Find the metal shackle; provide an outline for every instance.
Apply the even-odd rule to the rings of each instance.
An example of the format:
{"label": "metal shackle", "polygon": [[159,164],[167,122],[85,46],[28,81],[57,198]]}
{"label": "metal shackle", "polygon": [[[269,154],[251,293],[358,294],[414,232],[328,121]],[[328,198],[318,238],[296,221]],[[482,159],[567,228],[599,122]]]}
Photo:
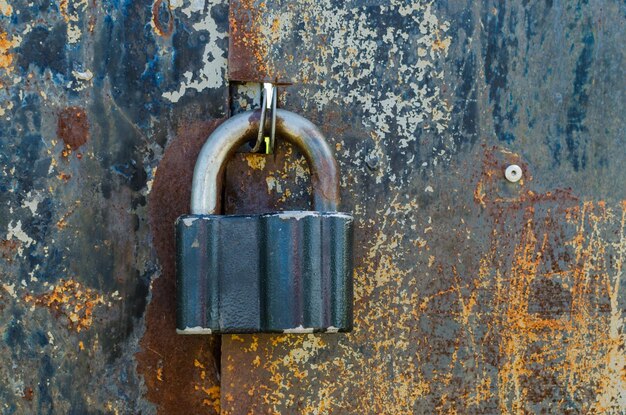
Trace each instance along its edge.
{"label": "metal shackle", "polygon": [[[238,148],[249,140],[256,138],[259,129],[260,109],[235,115],[224,122],[210,135],[200,151],[194,170],[191,198],[191,214],[218,214],[220,210],[220,199],[222,180],[226,163]],[[313,194],[313,206],[316,211],[336,212],[340,201],[338,167],[331,150],[322,134],[314,124],[299,115],[279,108],[276,114],[276,133],[282,138],[299,148],[305,157],[310,169]]]}

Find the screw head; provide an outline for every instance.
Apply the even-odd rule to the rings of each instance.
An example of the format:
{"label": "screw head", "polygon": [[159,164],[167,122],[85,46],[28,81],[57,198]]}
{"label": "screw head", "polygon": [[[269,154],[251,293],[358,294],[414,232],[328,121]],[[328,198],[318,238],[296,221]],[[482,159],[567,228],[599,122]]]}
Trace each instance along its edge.
{"label": "screw head", "polygon": [[506,168],[505,173],[505,177],[509,182],[514,183],[518,182],[522,177],[522,170],[520,166],[516,165],[510,165]]}
{"label": "screw head", "polygon": [[379,160],[380,159],[376,156],[374,155],[370,155],[365,159],[367,167],[371,170],[376,170],[378,166]]}

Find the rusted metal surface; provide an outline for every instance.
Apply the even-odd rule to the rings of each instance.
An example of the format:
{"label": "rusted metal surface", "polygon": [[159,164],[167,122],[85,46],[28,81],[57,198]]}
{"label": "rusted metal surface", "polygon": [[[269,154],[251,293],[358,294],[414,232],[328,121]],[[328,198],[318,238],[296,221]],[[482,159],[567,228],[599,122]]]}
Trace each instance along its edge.
{"label": "rusted metal surface", "polygon": [[275,153],[271,155],[236,153],[227,166],[224,185],[226,189],[224,204],[224,212],[228,214],[238,213],[247,214],[269,212],[281,210],[301,210],[312,209],[311,195],[310,174],[306,160],[295,147],[284,141],[278,141]]}
{"label": "rusted metal surface", "polygon": [[167,148],[161,161],[149,198],[149,211],[153,242],[161,267],[161,276],[153,282],[151,289],[151,301],[145,316],[146,331],[140,343],[141,350],[138,355],[138,371],[143,377],[147,387],[146,398],[158,405],[161,413],[174,413],[219,412],[220,399],[218,378],[219,362],[214,359],[219,355],[219,337],[181,336],[176,334],[175,260],[176,250],[173,224],[179,216],[190,211],[191,187],[194,165],[188,160],[195,160],[206,139],[220,122],[208,122],[191,122],[180,128],[176,137]]}
{"label": "rusted metal surface", "polygon": [[[282,46],[281,36],[291,36],[292,22],[290,13],[284,15],[273,13],[279,10],[297,11],[300,7],[296,4],[281,3],[278,7],[265,1],[253,0],[231,0],[229,12],[229,37],[228,76],[231,81],[254,82],[269,82],[280,85],[287,85],[303,81],[297,72],[287,70],[284,65],[285,59],[296,59],[295,54],[275,54],[276,48]],[[276,43],[272,46],[270,42]]]}
{"label": "rusted metal surface", "polygon": [[[282,105],[315,121],[335,145],[342,176],[342,202],[356,214],[355,331],[347,336],[310,335],[306,336],[235,335],[222,337],[222,413],[330,414],[365,413],[593,413],[620,414],[626,412],[623,265],[625,249],[625,156],[619,149],[623,140],[624,60],[623,6],[613,2],[400,2],[235,2],[237,6],[247,8],[255,18],[243,21],[255,46],[233,60],[248,59],[248,71],[297,81],[282,93]],[[230,204],[246,210],[254,204],[272,205],[292,189],[289,180],[279,180],[275,186],[239,194],[240,182],[248,183],[249,171],[229,172]],[[514,184],[504,179],[504,169],[513,163],[522,166],[524,179]],[[253,172],[257,183],[281,174],[273,168]],[[275,17],[281,22],[274,32],[268,29]]]}
{"label": "rusted metal surface", "polygon": [[[173,200],[164,195],[186,190],[181,181],[194,162],[180,157],[193,153],[211,127],[209,121],[224,118],[229,104],[226,76],[228,18],[228,2],[214,1],[205,5],[190,1],[156,2],[0,0],[0,334],[0,412],[7,414],[174,413],[179,409],[189,413],[218,413],[219,391],[211,341],[204,339],[180,339],[168,326],[174,319],[173,297],[168,295],[172,274],[170,251],[171,225],[189,199]],[[172,173],[158,170],[160,160],[164,157]],[[161,221],[172,217],[170,226]]]}
{"label": "rusted metal surface", "polygon": [[[77,107],[69,107],[62,110],[58,117],[57,130],[57,135],[65,144],[67,148],[66,150],[76,150],[81,146],[85,144],[89,138],[89,124],[86,112],[83,108]],[[69,155],[70,151],[63,153]]]}
{"label": "rusted metal surface", "polygon": [[244,1],[242,2],[230,2],[229,13],[229,60],[228,73],[229,79],[236,81],[261,82],[266,78],[266,69],[263,61],[264,57],[267,53],[266,49],[260,50],[260,39],[256,31],[251,31],[249,27],[257,24],[260,14],[253,1]]}
{"label": "rusted metal surface", "polygon": [[[624,3],[609,0],[521,2],[517,1],[256,1],[208,1],[0,1],[0,377],[1,412],[9,414],[102,413],[278,413],[282,414],[415,413],[588,413],[621,414],[626,411],[623,266],[626,199],[626,158],[624,154]],[[215,338],[181,339],[173,333],[172,243],[168,222],[184,210],[193,156],[215,121],[228,116],[228,80],[293,82],[280,90],[279,106],[303,115],[320,127],[333,146],[341,172],[342,207],[356,216],[355,331],[348,336],[224,336],[219,377]],[[305,159],[279,139],[276,156],[237,154],[227,168],[225,211],[242,213],[308,206],[310,183]],[[524,178],[515,185],[503,179],[503,168],[512,163],[522,166]],[[232,92],[232,108],[250,109],[251,101]]]}
{"label": "rusted metal surface", "polygon": [[268,49],[259,31],[264,24],[262,11],[265,7],[265,3],[260,3],[253,0],[243,0],[241,1],[231,1],[229,9],[229,36],[228,75],[230,80],[249,82],[279,82],[279,77],[272,77],[266,60]]}

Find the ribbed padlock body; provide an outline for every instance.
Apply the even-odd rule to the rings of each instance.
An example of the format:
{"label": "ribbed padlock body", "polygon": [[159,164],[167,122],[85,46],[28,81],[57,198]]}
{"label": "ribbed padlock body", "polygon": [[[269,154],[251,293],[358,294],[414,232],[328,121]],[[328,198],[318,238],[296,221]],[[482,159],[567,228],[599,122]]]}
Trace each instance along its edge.
{"label": "ribbed padlock body", "polygon": [[243,333],[266,332],[298,333],[317,332],[346,332],[352,329],[353,283],[352,279],[353,217],[345,213],[308,211],[290,211],[255,215],[186,215],[179,218],[176,224],[177,252],[177,293],[178,297],[177,330],[184,334],[207,333]]}

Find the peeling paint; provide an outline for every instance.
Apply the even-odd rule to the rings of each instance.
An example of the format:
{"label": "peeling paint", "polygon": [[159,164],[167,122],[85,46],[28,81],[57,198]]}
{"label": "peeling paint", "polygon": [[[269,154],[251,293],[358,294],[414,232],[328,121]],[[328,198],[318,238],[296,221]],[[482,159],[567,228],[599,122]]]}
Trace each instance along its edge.
{"label": "peeling paint", "polygon": [[215,21],[210,12],[212,6],[220,2],[211,0],[207,2],[203,10],[195,8],[188,9],[193,13],[203,13],[202,18],[198,23],[193,24],[193,30],[200,32],[206,32],[207,36],[207,40],[202,57],[202,68],[196,72],[188,71],[183,74],[184,80],[175,91],[164,92],[163,97],[174,103],[178,102],[189,90],[194,90],[198,92],[208,89],[222,87],[227,60],[223,50],[219,47],[219,41],[227,38],[228,34],[220,31]]}
{"label": "peeling paint", "polygon": [[24,246],[20,245],[18,248],[18,253],[21,257],[24,247],[28,247],[36,241],[33,238],[26,234],[22,227],[22,223],[20,219],[16,222],[11,221],[8,226],[6,240],[17,239],[25,245]]}
{"label": "peeling paint", "polygon": [[[243,1],[162,0],[156,15],[153,2],[0,0],[0,220],[5,233],[0,240],[0,355],[0,377],[11,380],[0,391],[0,413],[191,413],[408,414],[625,413],[624,382],[624,189],[626,162],[623,156],[624,49],[623,4],[614,1],[470,3],[423,1]],[[341,170],[342,209],[355,213],[356,327],[352,334],[323,334],[223,336],[220,369],[217,337],[176,335],[172,224],[188,207],[193,161],[216,120],[258,104],[258,84],[227,84],[238,64],[248,64],[241,81],[279,81],[279,106],[303,115],[320,127],[334,150]],[[232,213],[304,209],[310,202],[310,177],[304,158],[278,137],[276,155],[234,155],[224,176],[224,211]],[[75,137],[82,144],[74,149],[58,135],[58,115],[71,106],[84,110],[89,134]],[[507,164],[521,164],[525,178],[513,186],[502,178]],[[227,40],[229,2],[232,34]]]}
{"label": "peeling paint", "polygon": [[11,6],[7,1],[8,0],[0,0],[0,13],[4,15],[5,16],[11,16],[13,12],[13,10]]}
{"label": "peeling paint", "polygon": [[43,196],[39,194],[33,194],[29,191],[27,194],[25,199],[22,205],[22,207],[27,208],[30,210],[33,215],[36,214],[39,203],[43,200]]}
{"label": "peeling paint", "polygon": [[81,40],[82,32],[80,25],[81,18],[81,14],[84,13],[88,5],[88,0],[60,0],[60,11],[63,18],[67,25],[67,40],[69,44],[76,44]]}

